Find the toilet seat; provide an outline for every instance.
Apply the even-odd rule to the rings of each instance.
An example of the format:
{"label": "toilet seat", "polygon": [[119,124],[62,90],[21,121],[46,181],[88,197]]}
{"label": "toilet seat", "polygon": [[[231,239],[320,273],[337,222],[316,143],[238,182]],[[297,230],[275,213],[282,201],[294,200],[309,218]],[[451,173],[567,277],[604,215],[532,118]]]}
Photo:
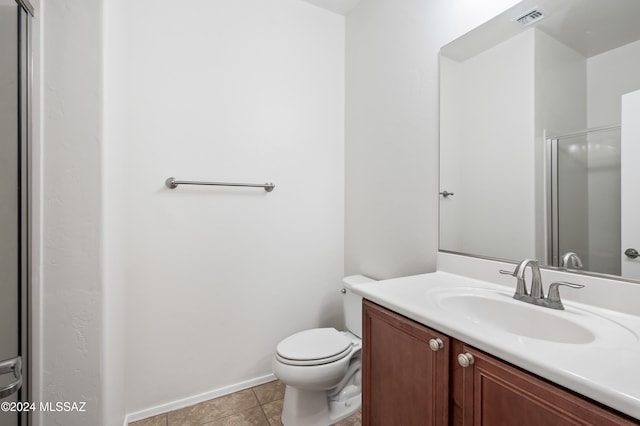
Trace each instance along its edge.
{"label": "toilet seat", "polygon": [[317,328],[296,333],[280,342],[277,346],[276,351],[276,358],[281,362],[288,365],[307,366],[320,365],[334,362],[343,358],[348,355],[351,351],[353,344],[352,340],[347,337],[342,333],[333,328]]}

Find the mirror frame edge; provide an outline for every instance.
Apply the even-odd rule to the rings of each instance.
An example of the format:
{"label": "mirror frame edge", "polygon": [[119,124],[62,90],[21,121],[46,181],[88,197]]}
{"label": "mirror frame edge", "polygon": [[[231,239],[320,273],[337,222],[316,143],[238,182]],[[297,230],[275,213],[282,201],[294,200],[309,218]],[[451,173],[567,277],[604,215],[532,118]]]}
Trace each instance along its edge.
{"label": "mirror frame edge", "polygon": [[[569,273],[579,275],[609,280],[624,282],[634,284],[640,284],[640,279],[629,278],[621,276],[589,271],[584,271],[577,269],[568,269],[540,264],[539,266],[541,270],[546,270]],[[464,253],[438,248],[438,253],[443,253],[478,259],[511,264],[515,265],[519,264],[517,260],[514,260]]]}

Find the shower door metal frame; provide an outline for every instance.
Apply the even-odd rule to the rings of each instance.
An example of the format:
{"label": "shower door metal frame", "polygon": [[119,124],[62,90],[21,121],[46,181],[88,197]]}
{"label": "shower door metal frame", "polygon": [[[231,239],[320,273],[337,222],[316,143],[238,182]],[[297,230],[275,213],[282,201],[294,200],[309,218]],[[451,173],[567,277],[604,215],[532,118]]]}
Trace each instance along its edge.
{"label": "shower door metal frame", "polygon": [[555,267],[559,266],[559,230],[558,223],[559,219],[558,198],[558,146],[559,138],[546,138],[546,162],[548,166],[546,183],[547,195],[547,264]]}
{"label": "shower door metal frame", "polygon": [[34,15],[34,8],[31,3],[27,0],[16,0],[16,1],[29,15],[33,17]]}
{"label": "shower door metal frame", "polygon": [[[20,354],[22,358],[23,372],[22,370],[23,384],[18,395],[20,401],[33,402],[31,382],[31,326],[31,237],[32,217],[31,204],[32,184],[31,179],[32,107],[33,62],[32,55],[32,19],[34,15],[34,8],[28,0],[15,0],[20,7],[19,20],[19,33],[18,37],[20,54],[19,61],[19,133],[20,147],[19,151],[20,159],[19,172],[20,180],[20,275]],[[22,411],[20,419],[20,425],[31,425],[32,421],[28,411]]]}
{"label": "shower door metal frame", "polygon": [[[17,155],[15,159],[17,168],[17,227],[15,231],[18,237],[17,258],[18,280],[13,284],[18,286],[15,300],[18,314],[16,319],[17,353],[9,354],[13,357],[2,362],[3,374],[13,372],[16,380],[3,387],[3,398],[14,394],[18,402],[32,402],[32,396],[30,383],[31,357],[31,246],[30,242],[32,217],[30,198],[32,193],[30,176],[31,168],[32,112],[32,50],[31,21],[34,11],[28,0],[15,0],[17,12],[16,55],[17,65],[15,69],[17,76],[16,106],[17,114],[17,138],[14,142],[17,146]],[[14,418],[20,426],[32,424],[27,410],[20,410]]]}

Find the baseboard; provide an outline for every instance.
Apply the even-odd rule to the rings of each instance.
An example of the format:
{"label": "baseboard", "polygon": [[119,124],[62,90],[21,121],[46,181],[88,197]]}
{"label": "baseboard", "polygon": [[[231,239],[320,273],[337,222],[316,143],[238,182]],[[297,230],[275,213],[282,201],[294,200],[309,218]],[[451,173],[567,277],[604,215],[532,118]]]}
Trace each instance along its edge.
{"label": "baseboard", "polygon": [[264,376],[216,389],[203,393],[164,404],[140,411],[132,413],[126,415],[123,426],[127,426],[129,423],[158,415],[199,403],[223,396],[246,389],[276,380],[275,375],[269,374]]}

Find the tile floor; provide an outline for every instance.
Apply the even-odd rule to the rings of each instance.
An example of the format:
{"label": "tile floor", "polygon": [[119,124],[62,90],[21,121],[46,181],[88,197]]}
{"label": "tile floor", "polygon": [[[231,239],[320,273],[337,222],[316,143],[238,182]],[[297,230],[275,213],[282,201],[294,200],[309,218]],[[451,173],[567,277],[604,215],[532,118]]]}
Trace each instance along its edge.
{"label": "tile floor", "polygon": [[[131,423],[128,426],[268,426],[281,425],[280,416],[282,408],[285,386],[277,380],[225,396],[149,418]],[[359,412],[338,423],[337,426],[361,426],[361,416]]]}

